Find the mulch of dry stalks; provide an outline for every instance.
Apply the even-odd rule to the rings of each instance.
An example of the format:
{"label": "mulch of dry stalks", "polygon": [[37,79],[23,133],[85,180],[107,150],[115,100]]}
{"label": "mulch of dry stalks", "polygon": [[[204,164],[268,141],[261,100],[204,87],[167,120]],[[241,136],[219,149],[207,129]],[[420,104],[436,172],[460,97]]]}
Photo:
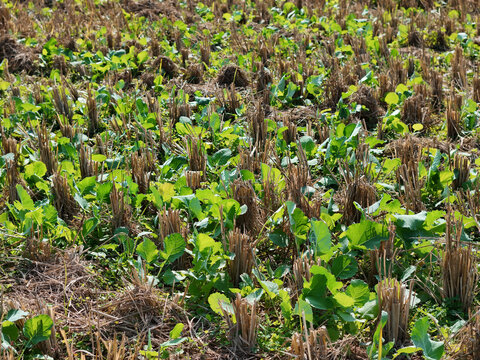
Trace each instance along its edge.
{"label": "mulch of dry stalks", "polygon": [[[169,333],[177,323],[184,323],[183,335],[192,338],[195,342],[185,342],[180,345],[184,353],[191,353],[191,359],[228,359],[228,350],[219,348],[220,353],[209,347],[205,347],[204,354],[199,354],[199,348],[208,343],[205,333],[209,325],[200,318],[193,318],[183,309],[181,295],[177,295],[173,298],[150,285],[147,280],[140,278],[135,270],[129,279],[124,279],[124,285],[120,291],[109,290],[104,288],[99,274],[94,271],[95,264],[82,258],[80,250],[69,250],[51,257],[43,261],[30,261],[18,268],[19,275],[14,278],[2,278],[0,284],[11,285],[9,291],[4,294],[1,303],[8,309],[22,309],[32,314],[49,313],[54,320],[56,329],[65,329],[69,343],[75,334],[75,339],[92,340],[92,356],[109,355],[108,343],[121,336],[132,353],[146,345],[148,332],[150,332],[153,349],[158,350],[161,343],[169,340]],[[67,350],[64,345],[52,347],[46,351],[56,358],[71,358],[70,354],[81,350],[76,349],[74,340]],[[124,356],[132,355],[127,351]]]}
{"label": "mulch of dry stalks", "polygon": [[23,45],[18,43],[14,38],[9,35],[0,35],[0,63],[5,59],[7,59],[9,68],[12,72],[22,71],[24,70],[28,73],[33,72],[36,68],[35,60],[35,56],[34,52],[30,49]]}

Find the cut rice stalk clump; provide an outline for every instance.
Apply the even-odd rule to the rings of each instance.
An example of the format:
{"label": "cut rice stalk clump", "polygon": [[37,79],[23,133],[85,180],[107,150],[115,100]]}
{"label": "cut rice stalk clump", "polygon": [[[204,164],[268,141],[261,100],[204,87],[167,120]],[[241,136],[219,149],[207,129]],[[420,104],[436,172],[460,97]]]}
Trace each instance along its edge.
{"label": "cut rice stalk clump", "polygon": [[189,161],[189,171],[198,171],[202,172],[204,179],[206,172],[206,153],[203,144],[201,136],[197,137],[192,135],[187,137],[186,141]]}
{"label": "cut rice stalk clump", "polygon": [[360,118],[364,123],[367,129],[371,130],[377,125],[379,118],[383,115],[383,110],[379,105],[378,100],[373,90],[365,85],[361,85],[357,92],[353,94],[350,101],[362,106],[360,113]]}
{"label": "cut rice stalk clump", "polygon": [[466,61],[461,48],[460,47],[456,47],[453,57],[451,61],[451,65],[452,79],[456,87],[462,89],[467,86],[467,76],[466,74],[467,70]]}
{"label": "cut rice stalk clump", "polygon": [[234,259],[228,259],[228,269],[230,277],[233,283],[234,287],[238,287],[241,279],[240,276],[245,273],[246,274],[251,275],[254,262],[254,258],[255,246],[252,242],[250,236],[241,233],[238,229],[235,229],[228,234],[229,251],[235,255]]}
{"label": "cut rice stalk clump", "polygon": [[188,225],[180,219],[180,210],[165,209],[160,213],[158,214],[159,220],[159,238],[163,244],[164,239],[168,236],[172,234],[177,233],[181,234],[184,239],[186,239],[188,235]]}
{"label": "cut rice stalk clump", "polygon": [[430,75],[431,79],[431,83],[430,81],[431,88],[431,92],[432,104],[434,109],[437,110],[441,109],[443,105],[444,94],[443,89],[443,76],[440,72],[432,71]]}
{"label": "cut rice stalk clump", "polygon": [[383,311],[388,312],[388,319],[383,331],[383,336],[386,343],[393,341],[398,345],[403,345],[408,338],[408,330],[410,306],[412,298],[412,281],[410,284],[410,290],[407,290],[406,286],[395,279],[387,277],[378,283],[377,290],[377,294],[379,306],[379,315]]}
{"label": "cut rice stalk clump", "polygon": [[410,159],[407,163],[403,163],[397,170],[396,175],[398,184],[402,187],[403,193],[401,199],[408,212],[410,210],[417,213],[425,209],[425,206],[422,201],[422,189],[425,181],[419,179],[419,173],[418,162],[414,159]]}
{"label": "cut rice stalk clump", "polygon": [[376,277],[379,276],[381,277],[389,271],[388,266],[394,256],[394,242],[396,234],[396,229],[394,224],[390,224],[388,228],[389,236],[388,240],[381,242],[379,247],[369,251],[369,262],[367,268],[365,272],[368,283],[372,286],[376,283]]}
{"label": "cut rice stalk clump", "polygon": [[115,231],[117,228],[122,227],[129,228],[130,222],[131,210],[130,206],[126,202],[123,190],[119,191],[116,187],[115,183],[113,183],[112,191],[110,193],[110,198],[112,214],[111,221],[112,230]]}
{"label": "cut rice stalk clump", "polygon": [[459,360],[478,360],[480,352],[480,309],[477,309],[473,317],[469,319],[468,323],[458,332],[455,338],[459,339],[457,349],[453,355],[452,359]]}
{"label": "cut rice stalk clump", "polygon": [[202,183],[201,185],[202,177],[202,172],[200,171],[194,171],[186,170],[185,175],[187,187],[189,187],[194,191],[198,189],[202,188]]}
{"label": "cut rice stalk clump", "polygon": [[173,60],[168,57],[164,56],[159,56],[159,57],[155,59],[153,66],[154,68],[158,68],[159,70],[164,72],[166,76],[172,78],[176,76],[178,72],[178,68],[176,64],[173,61]]}
{"label": "cut rice stalk clump", "polygon": [[[3,153],[5,160],[6,158],[5,165],[7,170],[6,174],[7,182],[8,201],[12,204],[17,200],[19,200],[17,191],[16,187],[18,183],[19,184],[26,187],[24,180],[20,176],[17,166],[18,154],[17,146],[17,142],[14,138],[6,137],[3,131],[3,128],[0,127],[0,131],[2,135],[2,141]],[[9,158],[5,155],[12,154],[14,158]]]}
{"label": "cut rice stalk clump", "polygon": [[65,220],[72,220],[79,210],[77,202],[74,199],[71,193],[70,187],[68,183],[66,175],[61,176],[59,172],[53,175],[53,186],[54,204],[60,217]]}
{"label": "cut rice stalk clump", "polygon": [[194,64],[192,65],[191,65],[185,70],[184,77],[187,82],[191,84],[198,84],[202,82],[203,81],[204,71],[202,64]]}
{"label": "cut rice stalk clump", "polygon": [[310,271],[312,266],[317,265],[321,266],[321,258],[316,261],[310,256],[306,255],[307,256],[298,257],[294,259],[292,270],[293,278],[296,289],[298,294],[302,291],[305,280],[308,283],[311,279],[311,273]]}
{"label": "cut rice stalk clump", "polygon": [[62,123],[71,123],[73,118],[73,110],[68,100],[66,93],[65,88],[54,87],[53,92],[53,98],[55,107],[58,113],[63,116]]}
{"label": "cut rice stalk clump", "polygon": [[421,124],[427,127],[430,125],[430,112],[426,102],[426,98],[421,94],[416,94],[410,97],[405,100],[403,105],[402,112],[402,121],[408,125]]}
{"label": "cut rice stalk clump", "polygon": [[37,132],[39,148],[40,156],[41,161],[46,165],[47,171],[48,176],[54,175],[57,171],[58,163],[54,154],[50,146],[49,137],[45,124],[37,128]]}
{"label": "cut rice stalk clump", "polygon": [[191,108],[187,100],[185,93],[184,92],[180,99],[178,97],[174,97],[172,101],[171,101],[169,105],[169,109],[170,125],[173,126],[177,123],[180,117],[191,117]]}
{"label": "cut rice stalk clump", "polygon": [[231,188],[233,197],[241,206],[246,205],[247,209],[246,213],[237,217],[235,226],[243,232],[256,236],[261,227],[261,214],[260,209],[257,204],[257,197],[251,181],[246,181],[238,179],[232,183]]}
{"label": "cut rice stalk clump", "polygon": [[448,139],[452,140],[456,140],[459,136],[461,131],[461,124],[460,113],[456,110],[454,108],[451,103],[449,104],[446,115],[447,129],[447,135]]}
{"label": "cut rice stalk clump", "polygon": [[452,183],[452,189],[456,190],[460,189],[464,183],[468,181],[470,176],[470,162],[467,157],[457,154],[456,154],[454,158],[453,165],[454,179]]}
{"label": "cut rice stalk clump", "polygon": [[465,246],[461,246],[461,239],[463,228],[462,220],[461,219],[454,223],[452,212],[448,210],[446,218],[446,247],[442,258],[443,286],[443,298],[458,301],[461,305],[464,311],[468,311],[473,301],[478,275],[476,258],[471,245]]}
{"label": "cut rice stalk clump", "polygon": [[95,98],[92,93],[90,86],[88,88],[87,104],[88,118],[89,119],[88,126],[88,136],[91,137],[95,136],[100,130],[100,123],[98,115],[98,111],[96,102]]}
{"label": "cut rice stalk clump", "polygon": [[80,146],[79,157],[79,162],[81,175],[82,179],[88,177],[94,176],[98,174],[98,163],[91,160],[91,149],[89,149],[86,145],[82,145]]}
{"label": "cut rice stalk clump", "polygon": [[267,123],[265,117],[264,104],[262,100],[258,100],[253,110],[254,111],[249,111],[247,115],[250,133],[251,137],[252,137],[254,146],[258,149],[263,149],[268,139],[267,128]]}
{"label": "cut rice stalk clump", "polygon": [[241,297],[237,292],[236,299],[232,302],[233,314],[227,312],[221,304],[219,304],[225,320],[229,329],[228,334],[233,346],[233,352],[237,354],[242,353],[247,354],[252,352],[256,345],[258,321],[257,312],[257,302],[250,303],[247,299]]}
{"label": "cut rice stalk clump", "polygon": [[131,161],[131,169],[132,177],[134,181],[138,186],[138,190],[140,194],[145,194],[148,192],[150,184],[150,173],[148,170],[149,168],[147,156],[144,152],[139,151],[132,154]]}
{"label": "cut rice stalk clump", "polygon": [[18,72],[25,71],[28,73],[33,73],[37,69],[37,65],[35,62],[35,56],[32,50],[24,45],[17,42],[11,35],[4,34],[0,36],[0,63],[4,61],[5,58],[8,62],[8,68],[13,72]]}
{"label": "cut rice stalk clump", "polygon": [[339,170],[345,182],[345,186],[342,192],[342,202],[343,208],[342,210],[343,218],[346,224],[351,224],[360,221],[361,217],[361,212],[356,208],[355,203],[357,203],[364,209],[374,204],[377,199],[377,191],[370,178],[369,172],[373,165],[369,160],[369,150],[368,146],[364,146],[357,149],[356,156],[357,161],[355,167],[352,171],[346,162],[343,165],[339,166]]}
{"label": "cut rice stalk clump", "polygon": [[328,347],[330,340],[326,329],[323,325],[315,330],[313,328],[309,330],[305,329],[304,328],[305,334],[295,333],[292,335],[291,346],[291,353],[295,355],[298,359],[315,360],[328,357]]}
{"label": "cut rice stalk clump", "polygon": [[249,80],[246,72],[237,65],[230,64],[223,67],[219,72],[217,79],[217,83],[222,86],[227,86],[231,84],[238,87],[247,87],[249,84]]}
{"label": "cut rice stalk clump", "polygon": [[[473,91],[473,99],[476,103],[480,103],[480,76],[479,78],[478,76],[474,78],[472,83]],[[479,27],[480,29],[480,26]]]}

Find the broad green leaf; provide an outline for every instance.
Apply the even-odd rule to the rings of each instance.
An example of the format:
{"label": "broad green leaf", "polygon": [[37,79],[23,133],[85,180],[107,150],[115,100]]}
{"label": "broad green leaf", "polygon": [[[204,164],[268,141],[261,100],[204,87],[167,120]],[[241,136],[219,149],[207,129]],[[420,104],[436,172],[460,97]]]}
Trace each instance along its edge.
{"label": "broad green leaf", "polygon": [[312,232],[314,237],[315,243],[315,249],[317,254],[325,254],[330,250],[331,246],[331,235],[327,225],[322,221],[318,221],[312,220],[311,223]]}
{"label": "broad green leaf", "polygon": [[232,156],[232,152],[229,148],[225,148],[218,151],[214,154],[211,157],[211,163],[214,165],[221,166],[225,165],[231,158]]}
{"label": "broad green leaf", "polygon": [[331,268],[333,275],[340,279],[348,279],[352,277],[356,274],[358,270],[358,266],[356,261],[354,257],[346,255],[340,255],[333,260]]}
{"label": "broad green leaf", "polygon": [[34,210],[34,203],[27,191],[20,185],[18,184],[17,183],[16,187],[18,195],[20,199],[20,201],[24,210]]}
{"label": "broad green leaf", "polygon": [[103,201],[108,198],[109,195],[113,187],[113,183],[111,182],[107,182],[102,184],[101,184],[97,187],[96,196],[98,201]]}
{"label": "broad green leaf", "polygon": [[19,320],[25,319],[29,314],[29,313],[19,309],[12,309],[8,311],[7,314],[4,319],[6,321],[15,322]]}
{"label": "broad green leaf", "polygon": [[354,299],[345,293],[342,292],[338,292],[334,294],[333,297],[337,303],[341,306],[345,308],[352,307],[354,304]]}
{"label": "broad green leaf", "polygon": [[33,346],[39,343],[39,342],[47,340],[51,334],[51,330],[53,323],[52,319],[47,315],[38,315],[34,317],[27,320],[24,325],[23,332],[25,336],[29,341],[29,346]]}
{"label": "broad green leaf", "polygon": [[382,224],[367,220],[363,220],[359,223],[349,226],[346,232],[346,235],[350,241],[350,247],[353,249],[361,249],[363,250],[368,249],[372,250],[379,247],[381,242],[389,239],[389,234],[387,228]]}
{"label": "broad green leaf", "polygon": [[91,157],[92,161],[101,162],[107,161],[105,160],[107,159],[105,155],[101,154],[93,154]]}
{"label": "broad green leaf", "polygon": [[208,302],[210,306],[211,310],[220,315],[223,315],[221,308],[222,309],[229,314],[233,314],[233,308],[229,299],[224,294],[218,293],[212,293],[208,298]]}
{"label": "broad green leaf", "polygon": [[30,177],[34,175],[36,175],[41,178],[42,177],[46,174],[47,170],[46,166],[43,162],[39,161],[32,163],[25,166],[25,177],[29,178]]}
{"label": "broad green leaf", "polygon": [[179,233],[175,233],[170,235],[164,239],[164,246],[165,250],[161,252],[161,255],[164,260],[170,263],[181,257],[184,252],[185,248],[185,241],[183,237]]}
{"label": "broad green leaf", "polygon": [[423,317],[415,322],[414,326],[411,333],[411,339],[415,346],[422,349],[424,357],[428,360],[440,360],[444,353],[444,343],[439,341],[432,341],[428,333],[429,323],[429,317]]}
{"label": "broad green leaf", "polygon": [[279,293],[279,287],[277,283],[270,281],[259,281],[260,284],[264,290],[265,290],[269,297],[271,299],[275,298]]}
{"label": "broad green leaf", "polygon": [[164,183],[159,185],[158,186],[158,191],[160,195],[161,195],[164,202],[169,202],[174,195],[175,197],[175,185],[171,183]]}
{"label": "broad green leaf", "polygon": [[313,311],[311,305],[305,301],[303,299],[299,298],[297,303],[296,303],[294,311],[294,315],[299,315],[301,319],[304,313],[306,321],[313,323]]}
{"label": "broad green leaf", "polygon": [[300,137],[300,142],[302,147],[307,154],[309,154],[313,152],[315,150],[316,146],[316,145],[312,137],[310,136],[305,136],[307,135]]}
{"label": "broad green leaf", "polygon": [[389,105],[394,105],[398,104],[399,100],[399,99],[398,95],[394,92],[389,92],[386,96],[385,98],[385,102]]}
{"label": "broad green leaf", "polygon": [[367,301],[369,301],[370,293],[368,285],[363,281],[359,279],[353,279],[350,283],[345,292],[348,295],[354,299],[354,304],[356,307],[360,307],[364,306]]}
{"label": "broad green leaf", "polygon": [[[183,338],[178,338],[169,340],[160,344],[161,347],[165,347],[174,346],[182,343],[188,339],[187,337],[181,337]],[[154,357],[157,358],[157,356]]]}
{"label": "broad green leaf", "polygon": [[138,245],[136,251],[147,263],[151,263],[156,258],[159,251],[158,251],[157,247],[153,241],[147,238],[142,242],[142,243]]}
{"label": "broad green leaf", "polygon": [[82,237],[84,238],[94,231],[99,222],[97,218],[93,217],[94,218],[90,218],[84,222],[82,229]]}
{"label": "broad green leaf", "polygon": [[170,339],[175,339],[179,338],[184,327],[184,324],[182,323],[177,323],[174,328],[170,331]]}
{"label": "broad green leaf", "polygon": [[13,322],[9,321],[3,321],[1,324],[1,331],[6,339],[9,343],[14,342],[18,339],[19,333],[19,331],[17,327]]}

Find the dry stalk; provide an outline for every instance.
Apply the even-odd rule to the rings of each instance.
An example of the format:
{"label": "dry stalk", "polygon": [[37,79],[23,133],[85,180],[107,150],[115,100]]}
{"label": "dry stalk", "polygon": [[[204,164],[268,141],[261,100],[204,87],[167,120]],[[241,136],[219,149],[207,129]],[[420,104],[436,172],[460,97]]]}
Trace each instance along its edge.
{"label": "dry stalk", "polygon": [[130,223],[129,219],[131,214],[131,210],[129,205],[126,202],[123,190],[121,191],[117,190],[114,182],[110,195],[110,199],[112,212],[111,225],[113,231],[120,227],[129,227]]}
{"label": "dry stalk", "polygon": [[323,326],[314,330],[313,328],[309,330],[305,329],[305,334],[295,333],[292,335],[291,346],[291,353],[295,355],[298,359],[305,360],[315,360],[325,358],[327,358],[328,352],[328,345],[330,341],[326,328]]}
{"label": "dry stalk", "polygon": [[186,239],[188,235],[188,227],[186,223],[181,220],[180,215],[180,210],[165,209],[158,215],[159,219],[159,238],[163,244],[164,239],[171,234],[178,233],[182,235]]}
{"label": "dry stalk", "polygon": [[189,171],[198,171],[202,172],[202,179],[204,179],[206,175],[206,155],[202,140],[200,136],[198,137],[191,135],[187,137],[186,141],[188,153],[189,163]]}
{"label": "dry stalk", "polygon": [[361,212],[356,208],[355,203],[357,203],[364,209],[374,204],[377,198],[377,192],[370,175],[373,164],[369,159],[369,151],[368,146],[359,147],[356,153],[356,163],[353,172],[345,161],[339,167],[339,171],[345,181],[345,185],[342,191],[343,218],[346,224],[350,224],[360,221],[361,216]]}
{"label": "dry stalk", "polygon": [[241,206],[246,205],[247,209],[246,213],[237,217],[236,222],[236,227],[242,231],[253,235],[257,235],[262,225],[261,222],[261,214],[260,209],[257,204],[257,197],[251,181],[245,181],[237,178],[231,185],[233,197]]}
{"label": "dry stalk", "polygon": [[149,162],[147,156],[144,152],[139,151],[132,154],[131,159],[131,171],[132,177],[134,181],[138,186],[138,190],[140,194],[145,194],[149,191],[150,183],[150,172],[148,171],[149,167]]}
{"label": "dry stalk", "polygon": [[78,205],[71,194],[70,187],[68,183],[66,175],[62,175],[58,172],[53,175],[52,182],[53,180],[53,186],[54,204],[60,217],[65,220],[72,220],[78,212]]}
{"label": "dry stalk", "polygon": [[235,254],[234,260],[230,259],[228,261],[228,269],[230,277],[235,287],[238,287],[240,280],[240,276],[245,273],[251,275],[252,270],[254,263],[254,258],[255,246],[252,242],[250,236],[241,233],[238,229],[235,229],[228,234],[229,250],[230,252]]}
{"label": "dry stalk", "polygon": [[37,133],[39,146],[40,158],[42,162],[46,165],[47,171],[48,176],[54,175],[57,171],[58,163],[54,154],[50,146],[49,138],[45,124],[37,128]]}
{"label": "dry stalk", "polygon": [[399,185],[403,185],[403,195],[401,198],[403,203],[406,208],[407,212],[410,210],[416,213],[422,211],[425,207],[422,201],[421,192],[422,187],[423,189],[424,181],[419,181],[418,167],[418,163],[412,159],[406,163],[402,164],[397,170],[397,182]]}
{"label": "dry stalk", "polygon": [[[233,314],[228,314],[223,308],[221,304],[220,305],[221,311],[229,329],[229,337],[233,345],[233,351],[237,354],[237,350],[241,353],[250,353],[256,347],[257,326],[258,328],[257,305],[255,301],[252,305],[249,301],[241,297],[241,295],[237,293],[235,299],[232,304],[233,310]],[[232,315],[235,315],[235,323]]]}
{"label": "dry stalk", "polygon": [[68,101],[66,93],[65,88],[61,88],[55,87],[53,90],[53,98],[55,107],[57,111],[63,118],[61,122],[63,124],[71,124],[73,117],[73,110],[70,103]]}
{"label": "dry stalk", "polygon": [[81,175],[82,179],[88,177],[94,176],[98,174],[98,163],[94,162],[91,158],[91,149],[89,148],[85,145],[80,145],[79,158],[79,162]]}
{"label": "dry stalk", "polygon": [[87,104],[86,102],[87,108],[89,121],[88,126],[88,137],[92,137],[96,134],[97,134],[100,129],[100,122],[99,122],[97,106],[95,98],[92,93],[91,87],[89,86],[87,91]]}
{"label": "dry stalk", "polygon": [[194,191],[201,188],[202,187],[201,183],[202,177],[202,172],[200,171],[192,171],[188,170],[185,172],[186,182],[187,186],[191,188]]}
{"label": "dry stalk", "polygon": [[457,154],[456,154],[453,161],[453,169],[455,177],[452,183],[453,190],[457,190],[461,188],[463,184],[469,180],[470,174],[470,162],[467,157]]}
{"label": "dry stalk", "polygon": [[407,290],[406,286],[394,278],[386,277],[378,283],[377,292],[379,307],[379,313],[385,310],[388,314],[388,319],[383,331],[383,334],[386,342],[394,341],[396,345],[402,345],[408,338],[408,325],[410,306],[412,298],[412,290],[413,282],[410,282],[410,290]]}
{"label": "dry stalk", "polygon": [[461,219],[455,222],[452,211],[448,209],[446,217],[446,235],[445,233],[446,247],[442,259],[443,295],[444,299],[456,299],[462,306],[463,310],[468,311],[473,301],[477,279],[477,268],[476,259],[471,244],[467,246],[462,247],[461,242],[461,237],[463,229],[463,224]]}

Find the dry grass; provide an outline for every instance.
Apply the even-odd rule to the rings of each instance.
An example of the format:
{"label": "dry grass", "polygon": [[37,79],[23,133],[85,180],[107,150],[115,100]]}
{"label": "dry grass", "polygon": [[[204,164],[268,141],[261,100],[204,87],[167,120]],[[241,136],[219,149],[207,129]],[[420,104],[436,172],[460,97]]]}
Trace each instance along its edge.
{"label": "dry grass", "polygon": [[236,227],[243,232],[256,236],[260,230],[262,225],[261,220],[262,219],[261,210],[258,205],[258,199],[252,184],[251,181],[247,181],[238,179],[231,184],[231,189],[233,197],[241,206],[246,205],[247,209],[246,213],[237,217],[236,220]]}
{"label": "dry grass", "polygon": [[418,168],[418,162],[412,159],[406,163],[403,163],[397,170],[396,177],[397,175],[397,183],[401,186],[403,186],[401,200],[406,209],[417,213],[425,209],[425,206],[422,201],[422,189],[425,181],[419,179]]}
{"label": "dry grass", "polygon": [[238,65],[230,64],[223,67],[219,72],[217,79],[217,83],[222,86],[229,86],[231,83],[238,87],[247,87],[250,82],[247,73],[242,69]]}
{"label": "dry grass", "polygon": [[238,229],[235,229],[228,234],[229,251],[235,255],[234,259],[228,260],[228,271],[235,288],[239,286],[240,280],[240,276],[246,272],[250,277],[254,263],[255,249],[255,245],[249,236],[241,233]]}
{"label": "dry grass", "polygon": [[143,194],[147,194],[149,190],[150,184],[150,180],[149,163],[153,162],[148,160],[148,155],[143,151],[139,151],[132,154],[131,159],[131,172],[134,182],[138,185],[138,189],[139,193]]}
{"label": "dry grass", "polygon": [[327,358],[327,351],[330,340],[329,339],[327,331],[325,327],[320,327],[315,330],[313,328],[309,330],[304,327],[305,334],[295,333],[292,335],[291,346],[291,353],[295,355],[298,359],[314,360],[323,358]]}
{"label": "dry grass", "polygon": [[203,175],[202,179],[204,179],[206,174],[206,153],[203,145],[202,138],[191,135],[187,137],[186,144],[187,142],[187,147],[189,163],[189,171],[200,171]]}
{"label": "dry grass", "polygon": [[112,213],[111,218],[111,226],[113,231],[120,227],[124,227],[129,228],[131,224],[130,219],[131,213],[131,209],[127,202],[126,203],[125,196],[123,190],[118,191],[114,182],[110,196],[110,200]]}
{"label": "dry grass", "polygon": [[63,219],[67,221],[72,220],[78,212],[79,208],[78,204],[74,199],[71,193],[70,186],[68,182],[66,174],[62,176],[59,172],[52,176],[53,186],[54,204],[59,216]]}
{"label": "dry grass", "polygon": [[54,154],[50,146],[49,135],[46,128],[45,123],[37,128],[38,146],[41,161],[46,165],[47,171],[48,176],[54,175],[57,171],[58,163],[56,154]]}
{"label": "dry grass", "polygon": [[346,162],[339,166],[339,171],[345,182],[344,188],[341,190],[342,218],[347,225],[359,221],[361,217],[361,212],[356,208],[355,203],[357,203],[364,209],[372,205],[377,199],[377,190],[373,184],[374,182],[370,175],[370,171],[373,165],[369,160],[369,151],[368,147],[359,147],[359,148],[356,154],[356,163],[352,171]]}
{"label": "dry grass", "polygon": [[478,275],[476,257],[473,251],[471,244],[467,246],[462,246],[461,237],[463,229],[463,224],[462,220],[454,221],[451,211],[448,211],[446,217],[446,233],[445,235],[446,247],[442,257],[441,270],[442,268],[443,290],[443,295],[444,299],[454,299],[460,303],[464,311],[468,311],[473,301]]}
{"label": "dry grass", "polygon": [[395,344],[402,345],[408,338],[408,330],[410,306],[412,295],[412,281],[410,284],[410,292],[406,287],[406,286],[394,278],[386,277],[378,283],[377,293],[380,313],[385,310],[388,314],[388,319],[383,331],[385,342],[395,341]]}
{"label": "dry grass", "polygon": [[91,154],[91,149],[89,148],[85,145],[80,145],[79,156],[79,161],[81,177],[84,178],[93,176],[98,174],[98,163],[94,162],[91,158],[92,152]]}
{"label": "dry grass", "polygon": [[187,170],[185,173],[186,182],[187,186],[191,188],[194,191],[198,189],[202,188],[201,182],[202,180],[202,172],[200,171],[193,171]]}
{"label": "dry grass", "polygon": [[256,345],[257,329],[258,325],[257,308],[256,301],[252,304],[245,299],[241,297],[241,295],[237,293],[235,299],[232,304],[235,318],[232,317],[233,314],[228,313],[220,306],[225,321],[226,321],[228,328],[229,338],[232,343],[233,352],[237,354],[247,354],[252,352]]}
{"label": "dry grass", "polygon": [[470,162],[467,157],[457,154],[456,154],[453,160],[453,169],[455,177],[452,182],[452,186],[453,190],[457,190],[461,188],[463,184],[469,180],[470,174]]}

